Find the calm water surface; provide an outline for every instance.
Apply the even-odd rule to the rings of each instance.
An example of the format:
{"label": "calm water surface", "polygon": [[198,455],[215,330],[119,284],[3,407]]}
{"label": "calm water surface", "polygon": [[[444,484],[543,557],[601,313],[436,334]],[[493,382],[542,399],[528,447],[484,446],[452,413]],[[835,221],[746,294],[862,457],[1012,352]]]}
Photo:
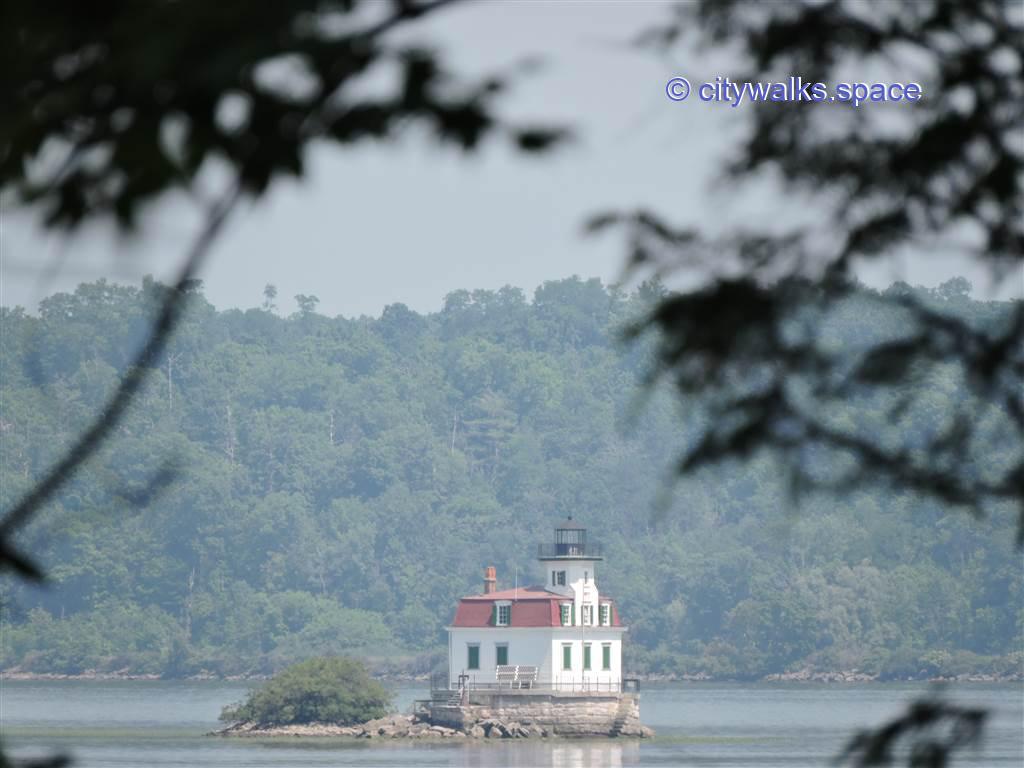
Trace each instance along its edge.
{"label": "calm water surface", "polygon": [[[16,757],[38,756],[57,750],[70,753],[81,768],[165,768],[171,766],[273,766],[277,768],[308,768],[312,766],[557,766],[586,768],[590,766],[827,766],[853,731],[899,713],[905,703],[928,689],[922,684],[813,685],[809,684],[677,684],[645,687],[641,703],[642,720],[658,731],[651,741],[533,741],[466,743],[315,742],[292,740],[255,741],[204,737],[216,725],[220,707],[243,698],[248,686],[244,683],[151,681],[4,681],[0,690],[0,732]],[[987,707],[994,712],[982,747],[955,764],[959,766],[1024,766],[1024,687],[1019,684],[968,684],[949,690],[956,702]],[[422,688],[404,687],[397,689],[397,703],[403,710],[426,693]]]}

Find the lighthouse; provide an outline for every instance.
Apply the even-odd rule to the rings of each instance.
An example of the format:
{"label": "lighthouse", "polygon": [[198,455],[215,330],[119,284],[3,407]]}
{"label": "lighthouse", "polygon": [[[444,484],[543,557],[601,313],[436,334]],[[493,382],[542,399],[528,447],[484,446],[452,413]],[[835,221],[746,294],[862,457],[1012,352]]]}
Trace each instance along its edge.
{"label": "lighthouse", "polygon": [[449,688],[481,690],[506,688],[520,690],[617,693],[622,691],[622,636],[628,629],[622,625],[615,601],[599,590],[597,568],[603,561],[601,546],[589,540],[586,528],[571,517],[555,525],[553,539],[537,546],[540,582],[533,586],[498,589],[498,576],[493,566],[484,569],[483,592],[460,599],[449,632]]}

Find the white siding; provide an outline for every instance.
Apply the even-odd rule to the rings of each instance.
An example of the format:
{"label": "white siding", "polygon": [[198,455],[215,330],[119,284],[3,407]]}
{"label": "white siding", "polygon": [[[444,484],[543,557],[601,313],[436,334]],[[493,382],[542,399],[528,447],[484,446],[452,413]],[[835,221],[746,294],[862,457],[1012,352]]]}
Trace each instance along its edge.
{"label": "white siding", "polygon": [[[557,686],[572,690],[589,686],[600,689],[620,686],[622,677],[622,664],[621,657],[623,628],[566,627],[553,631],[551,653],[554,663],[554,675],[550,680]],[[610,644],[610,670],[602,670],[602,645],[606,643]],[[572,670],[563,670],[563,647],[567,644],[571,646]],[[591,667],[588,671],[583,669],[585,643],[591,644]]]}
{"label": "white siding", "polygon": [[591,620],[593,625],[598,624],[599,614],[600,596],[596,581],[596,561],[586,560],[572,560],[568,561],[545,561],[547,581],[551,587],[552,573],[564,571],[566,576],[566,587],[572,590],[573,597],[567,599],[573,602],[575,624],[583,623],[583,606],[589,606],[591,610]]}
{"label": "white siding", "polygon": [[[539,679],[550,680],[552,661],[550,653],[552,628],[489,627],[479,628],[453,627],[449,629],[450,637],[449,662],[449,681],[457,685],[458,677],[463,671],[478,683],[492,683],[496,681],[496,645],[502,643],[508,644],[508,664],[513,665],[530,665],[539,667]],[[480,668],[476,670],[467,670],[468,646],[474,643],[480,644]]]}
{"label": "white siding", "polygon": [[[622,672],[621,650],[624,628],[577,627],[537,628],[470,628],[450,627],[449,682],[456,687],[460,673],[468,674],[473,683],[495,683],[496,644],[508,643],[510,665],[530,665],[539,667],[539,680],[544,683],[552,683],[569,688],[578,688],[590,685],[601,688],[618,686],[621,682]],[[477,643],[480,648],[480,669],[468,670],[468,646]],[[562,648],[564,643],[571,643],[573,670],[567,671],[562,670]],[[611,647],[611,669],[602,670],[602,643],[609,643]],[[583,670],[583,642],[591,644],[591,670]]]}

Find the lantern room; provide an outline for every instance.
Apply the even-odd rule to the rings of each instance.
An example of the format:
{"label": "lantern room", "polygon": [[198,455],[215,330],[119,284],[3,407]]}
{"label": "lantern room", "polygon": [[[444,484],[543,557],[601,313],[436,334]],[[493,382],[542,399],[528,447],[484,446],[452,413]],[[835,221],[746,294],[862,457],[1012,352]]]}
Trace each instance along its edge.
{"label": "lantern room", "polygon": [[542,560],[579,559],[594,560],[601,560],[601,549],[599,545],[587,541],[587,530],[570,516],[556,526],[554,533],[554,542],[550,544],[540,544],[538,548],[538,557]]}

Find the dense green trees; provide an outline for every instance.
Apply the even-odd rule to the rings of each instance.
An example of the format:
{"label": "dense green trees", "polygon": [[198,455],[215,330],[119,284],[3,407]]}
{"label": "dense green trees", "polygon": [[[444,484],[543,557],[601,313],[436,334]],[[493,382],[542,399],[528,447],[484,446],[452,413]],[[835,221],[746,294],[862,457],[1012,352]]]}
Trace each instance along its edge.
{"label": "dense green trees", "polygon": [[223,709],[220,720],[239,722],[244,721],[264,726],[316,723],[326,723],[348,725],[363,723],[387,714],[392,697],[380,683],[371,679],[364,665],[352,659],[340,657],[323,657],[311,659],[289,666],[266,683],[250,693],[243,703]]}
{"label": "dense green trees", "polygon": [[[639,386],[651,356],[647,342],[623,346],[618,331],[663,292],[651,284],[628,296],[576,278],[544,284],[530,302],[519,289],[454,292],[439,312],[425,316],[392,304],[377,318],[328,318],[315,313],[315,296],[291,318],[263,309],[217,311],[194,289],[187,314],[115,439],[100,452],[23,536],[24,548],[36,554],[53,583],[47,590],[4,582],[2,666],[41,671],[125,670],[168,674],[272,672],[295,660],[335,653],[402,659],[440,649],[458,596],[479,589],[482,566],[496,564],[502,584],[537,580],[532,543],[549,536],[552,523],[570,513],[584,520],[609,553],[599,577],[631,626],[628,660],[635,671],[753,676],[809,665],[898,675],[1012,668],[1024,633],[1024,588],[1013,546],[1013,510],[996,506],[984,520],[903,491],[865,486],[842,497],[807,495],[796,510],[775,460],[766,455],[676,480],[669,458],[692,442],[703,414],[698,401],[681,411],[674,394]],[[7,504],[31,483],[94,413],[131,358],[162,288],[149,280],[138,290],[100,282],[44,300],[37,314],[2,308],[0,343],[3,448],[0,499]],[[880,400],[852,397],[828,417],[867,430],[884,442],[892,434],[926,437],[942,425],[951,403],[968,396],[961,371],[951,364],[933,371],[910,396],[898,423],[890,423]],[[867,292],[837,304],[821,331],[831,348],[850,351],[899,332],[899,309],[883,309]],[[955,283],[918,296],[983,328],[1006,315],[1007,304],[974,301]],[[980,421],[980,474],[1007,464],[1019,451],[994,406]],[[842,457],[807,455],[828,471]]]}

